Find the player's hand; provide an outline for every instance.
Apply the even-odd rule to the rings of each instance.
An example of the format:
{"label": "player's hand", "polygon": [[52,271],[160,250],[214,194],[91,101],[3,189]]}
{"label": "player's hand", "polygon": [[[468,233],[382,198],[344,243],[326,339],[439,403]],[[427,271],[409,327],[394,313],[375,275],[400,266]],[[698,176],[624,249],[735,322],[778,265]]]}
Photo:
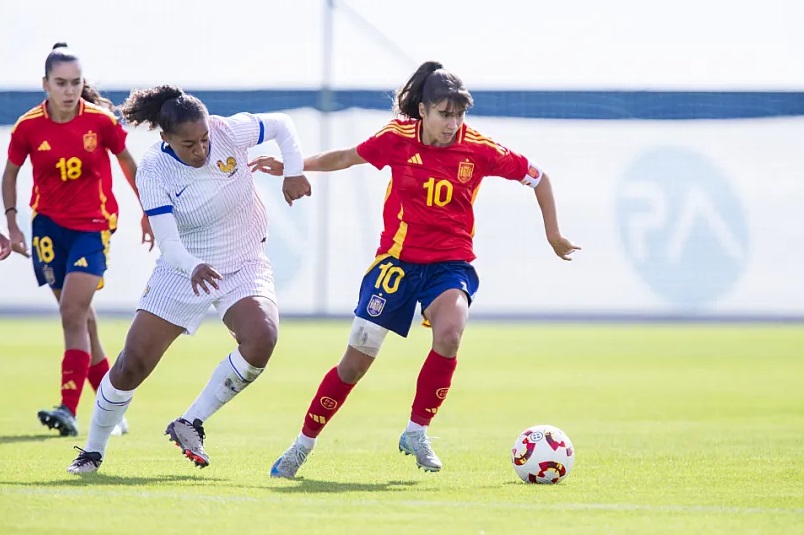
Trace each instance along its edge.
{"label": "player's hand", "polygon": [[142,229],[141,243],[149,245],[149,252],[153,250],[155,242],[153,232],[150,225],[149,219],[147,215],[143,214],[141,221],[141,231]]}
{"label": "player's hand", "polygon": [[191,276],[192,288],[196,296],[200,296],[199,287],[206,293],[210,294],[211,291],[207,285],[208,285],[217,290],[219,289],[218,280],[222,280],[222,277],[211,265],[203,263],[195,267]]}
{"label": "player's hand", "polygon": [[252,172],[259,171],[275,176],[283,176],[284,168],[283,162],[280,161],[273,157],[267,156],[260,156],[249,162],[249,166]]}
{"label": "player's hand", "polygon": [[581,250],[581,247],[574,245],[566,238],[559,234],[558,235],[549,237],[548,240],[556,255],[564,260],[569,261],[573,260],[570,256],[575,250]]}
{"label": "player's hand", "polygon": [[18,227],[13,229],[9,229],[9,239],[12,251],[16,252],[26,257],[26,258],[30,258],[30,255],[28,251],[24,236],[22,232]]}
{"label": "player's hand", "polygon": [[311,186],[307,178],[303,175],[292,177],[285,177],[282,187],[282,191],[285,199],[289,206],[292,206],[294,200],[300,199],[302,196],[311,196]]}
{"label": "player's hand", "polygon": [[0,234],[0,260],[7,258],[11,253],[11,245],[9,240],[4,235]]}

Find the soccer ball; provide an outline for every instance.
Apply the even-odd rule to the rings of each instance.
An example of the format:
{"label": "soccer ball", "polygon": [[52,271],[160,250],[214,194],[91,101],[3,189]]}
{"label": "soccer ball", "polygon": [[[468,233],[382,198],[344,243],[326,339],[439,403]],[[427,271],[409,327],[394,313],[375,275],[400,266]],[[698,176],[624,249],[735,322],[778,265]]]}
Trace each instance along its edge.
{"label": "soccer ball", "polygon": [[548,425],[536,425],[526,429],[518,436],[513,446],[511,459],[514,470],[521,479],[528,483],[551,484],[558,483],[568,476],[574,463],[575,457],[573,446],[568,436],[562,431],[556,427]]}

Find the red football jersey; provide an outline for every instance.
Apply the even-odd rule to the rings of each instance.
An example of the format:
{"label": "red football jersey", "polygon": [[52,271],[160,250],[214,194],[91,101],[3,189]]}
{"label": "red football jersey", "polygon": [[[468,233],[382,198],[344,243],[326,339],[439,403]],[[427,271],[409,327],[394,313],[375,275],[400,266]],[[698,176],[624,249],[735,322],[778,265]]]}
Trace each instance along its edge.
{"label": "red football jersey", "polygon": [[109,151],[117,155],[125,149],[126,132],[110,111],[80,99],[77,117],[66,123],[55,123],[49,116],[45,102],[21,116],[12,130],[8,153],[8,160],[21,167],[29,155],[33,169],[33,188],[30,205],[34,212],[46,215],[60,225],[73,230],[90,231],[114,230],[117,224],[118,206],[112,191],[112,176]]}
{"label": "red football jersey", "polygon": [[389,254],[401,260],[416,263],[430,263],[444,261],[471,261],[475,258],[472,242],[474,223],[473,203],[483,178],[487,176],[498,176],[520,182],[528,172],[528,159],[509,150],[463,124],[454,143],[445,147],[425,145],[421,140],[421,120],[393,120],[373,137],[358,145],[357,152],[364,159],[379,169],[390,165],[392,174],[386,197],[383,214],[384,226],[377,254]]}

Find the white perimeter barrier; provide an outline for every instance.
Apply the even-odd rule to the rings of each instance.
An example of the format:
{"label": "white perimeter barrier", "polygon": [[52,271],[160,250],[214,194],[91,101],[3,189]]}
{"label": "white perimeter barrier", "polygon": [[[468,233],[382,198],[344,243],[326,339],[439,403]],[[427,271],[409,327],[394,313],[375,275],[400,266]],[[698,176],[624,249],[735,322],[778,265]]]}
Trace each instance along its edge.
{"label": "white perimeter barrier", "polygon": [[[804,118],[694,121],[603,121],[469,118],[470,125],[540,164],[553,179],[563,233],[583,248],[569,264],[555,257],[546,241],[533,192],[518,184],[491,177],[485,180],[476,203],[476,248],[481,284],[474,315],[546,316],[763,317],[804,317]],[[284,313],[350,315],[364,270],[372,260],[380,231],[382,202],[390,171],[364,166],[326,175],[310,175],[315,194],[288,207],[281,198],[279,179],[263,175],[255,177],[269,211],[270,233],[267,249],[274,265],[281,308]],[[138,204],[116,165],[116,193],[121,206],[120,228],[113,238],[106,286],[94,301],[99,311],[133,311],[157,256],[139,245]],[[16,255],[0,264],[0,312],[55,310],[55,302],[47,288],[37,288],[30,261]],[[390,117],[386,112],[350,110],[330,116],[331,148],[351,146],[374,134]],[[312,109],[291,110],[307,154],[320,151],[322,115]],[[24,208],[31,189],[30,166],[25,164],[18,185],[20,220],[27,228],[30,212]],[[129,148],[137,159],[159,135],[141,128],[130,132]],[[252,150],[252,154],[279,154],[273,142]],[[0,128],[0,145],[7,147],[11,128]]]}

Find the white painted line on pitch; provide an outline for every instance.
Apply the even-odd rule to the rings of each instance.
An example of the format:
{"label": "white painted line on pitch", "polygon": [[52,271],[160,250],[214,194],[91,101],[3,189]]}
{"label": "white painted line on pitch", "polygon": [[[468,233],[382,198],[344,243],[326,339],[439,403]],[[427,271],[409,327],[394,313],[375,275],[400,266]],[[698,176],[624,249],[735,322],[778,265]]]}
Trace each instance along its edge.
{"label": "white painted line on pitch", "polygon": [[[780,508],[690,505],[652,505],[591,503],[587,504],[579,503],[553,504],[498,502],[462,502],[407,500],[396,501],[390,500],[339,500],[342,505],[367,506],[404,506],[416,508],[432,506],[437,507],[470,508],[486,508],[520,510],[529,510],[620,511],[670,512],[679,513],[766,514],[779,514],[804,515],[804,508]],[[263,496],[258,498],[246,496],[226,495],[219,496],[188,494],[168,492],[111,490],[107,489],[59,489],[37,488],[12,488],[0,485],[0,494],[120,497],[130,497],[148,499],[172,499],[193,501],[274,503],[285,504],[288,500],[275,496]],[[331,504],[336,500],[311,498],[308,493],[304,498],[306,504]],[[271,487],[266,487],[265,491],[271,491]]]}

